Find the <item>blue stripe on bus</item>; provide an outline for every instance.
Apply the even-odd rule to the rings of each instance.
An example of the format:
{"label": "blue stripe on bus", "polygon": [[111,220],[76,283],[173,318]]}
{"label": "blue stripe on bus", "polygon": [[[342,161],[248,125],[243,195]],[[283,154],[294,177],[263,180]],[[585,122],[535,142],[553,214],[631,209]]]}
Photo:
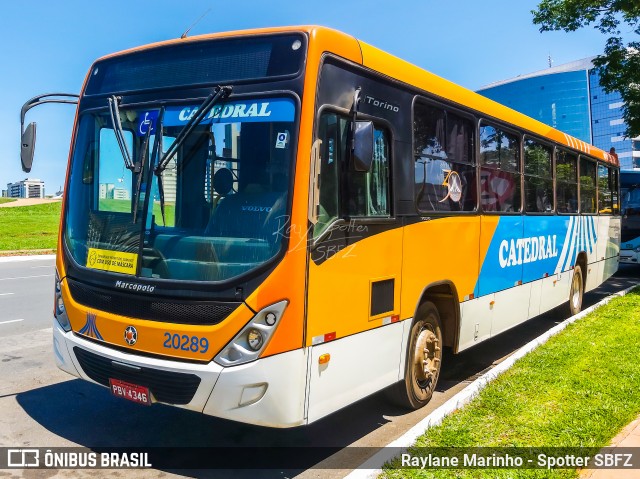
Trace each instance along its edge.
{"label": "blue stripe on bus", "polygon": [[594,216],[505,216],[500,218],[481,268],[476,288],[479,297],[513,287],[520,281],[527,283],[570,269],[575,263],[579,252],[586,251],[591,255],[596,249],[597,235]]}

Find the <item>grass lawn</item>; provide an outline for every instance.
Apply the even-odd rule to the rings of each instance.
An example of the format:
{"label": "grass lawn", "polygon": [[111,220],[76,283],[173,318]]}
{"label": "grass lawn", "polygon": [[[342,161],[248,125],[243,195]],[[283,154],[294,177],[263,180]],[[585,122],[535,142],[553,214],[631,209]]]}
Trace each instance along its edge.
{"label": "grass lawn", "polygon": [[[130,212],[132,207],[130,200],[100,199],[99,202],[99,207],[101,211],[124,212]],[[175,226],[175,205],[172,203],[165,203],[165,216],[166,226]],[[153,208],[153,215],[155,215],[155,223],[162,226],[162,217],[160,204],[158,201],[154,201]]]}
{"label": "grass lawn", "polygon": [[[510,369],[490,384],[467,406],[445,419],[441,425],[427,431],[415,444],[420,447],[604,447],[625,426],[640,414],[640,363],[638,356],[640,341],[640,290],[636,289],[625,297],[613,299],[610,303],[578,321],[520,360]],[[382,477],[391,478],[529,478],[533,477],[572,478],[577,477],[576,469],[554,469],[549,471],[542,469],[446,469],[434,470],[396,469],[387,465]]]}
{"label": "grass lawn", "polygon": [[6,208],[0,208],[0,251],[7,251],[37,249],[56,249],[61,207],[61,201],[30,206]]}
{"label": "grass lawn", "polygon": [[0,204],[14,202],[17,200],[14,198],[0,198]]}
{"label": "grass lawn", "polygon": [[[56,249],[61,209],[61,202],[43,204],[11,208],[0,208],[0,251],[35,250]],[[123,211],[122,206],[125,202],[110,200],[101,200],[101,209],[112,211]],[[172,226],[175,220],[175,206],[168,203],[165,207],[166,224]],[[159,203],[155,202],[153,207],[157,222],[161,224],[162,220]]]}

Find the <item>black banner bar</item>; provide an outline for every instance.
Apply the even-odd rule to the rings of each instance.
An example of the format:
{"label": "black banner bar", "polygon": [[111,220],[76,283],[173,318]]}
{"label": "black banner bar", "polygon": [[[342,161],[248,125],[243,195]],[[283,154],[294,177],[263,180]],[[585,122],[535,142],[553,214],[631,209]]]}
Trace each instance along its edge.
{"label": "black banner bar", "polygon": [[[209,448],[92,448],[72,447],[50,448],[0,447],[0,469],[151,469],[229,469],[244,470],[267,469],[357,469],[363,461],[378,452],[382,448],[330,447],[231,447]],[[397,456],[393,467],[404,469],[640,469],[640,448],[414,448],[410,450],[394,447],[392,452]]]}

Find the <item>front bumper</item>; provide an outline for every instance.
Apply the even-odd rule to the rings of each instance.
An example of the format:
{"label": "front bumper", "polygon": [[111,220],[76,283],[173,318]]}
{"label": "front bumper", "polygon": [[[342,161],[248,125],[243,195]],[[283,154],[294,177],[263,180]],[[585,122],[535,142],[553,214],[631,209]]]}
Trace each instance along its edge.
{"label": "front bumper", "polygon": [[110,361],[145,370],[199,376],[200,382],[192,398],[188,403],[176,406],[210,415],[241,422],[272,427],[290,427],[305,424],[305,400],[306,374],[308,355],[304,348],[254,361],[243,365],[225,368],[212,361],[206,365],[154,358],[122,352],[82,338],[71,332],[65,332],[54,318],[53,323],[53,345],[55,360],[58,367],[71,375],[99,384],[88,375],[75,352],[78,348],[98,356],[104,361]]}
{"label": "front bumper", "polygon": [[620,250],[620,261],[621,263],[630,264],[640,264],[640,253],[636,253],[635,251],[625,250]]}

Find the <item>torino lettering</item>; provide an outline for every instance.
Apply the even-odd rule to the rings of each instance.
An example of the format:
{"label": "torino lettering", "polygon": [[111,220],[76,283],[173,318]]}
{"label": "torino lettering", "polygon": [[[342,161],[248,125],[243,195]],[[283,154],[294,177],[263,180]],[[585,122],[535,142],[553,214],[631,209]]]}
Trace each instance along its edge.
{"label": "torino lettering", "polygon": [[388,110],[395,112],[399,112],[399,107],[398,107],[387,102],[388,101],[379,100],[371,96],[367,96],[366,95],[365,100],[367,104],[371,104],[376,107]]}
{"label": "torino lettering", "polygon": [[558,256],[557,243],[557,239],[556,235],[532,237],[518,239],[504,240],[500,243],[499,252],[499,261],[501,268],[509,267],[546,259]]}

